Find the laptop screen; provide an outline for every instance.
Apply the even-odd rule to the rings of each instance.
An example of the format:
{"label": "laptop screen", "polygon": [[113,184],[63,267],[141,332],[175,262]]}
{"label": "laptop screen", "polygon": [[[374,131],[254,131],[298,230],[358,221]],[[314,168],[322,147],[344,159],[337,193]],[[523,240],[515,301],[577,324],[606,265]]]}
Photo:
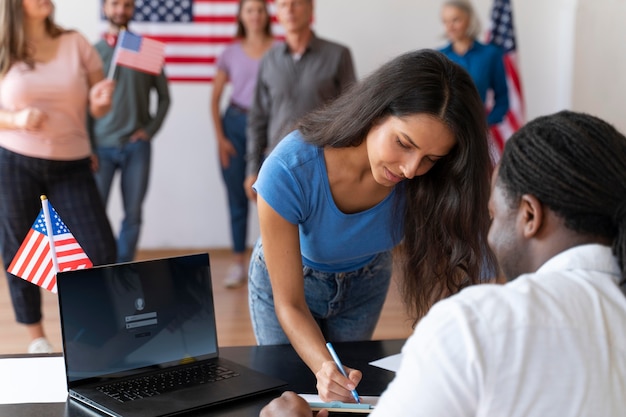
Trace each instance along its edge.
{"label": "laptop screen", "polygon": [[104,380],[134,374],[136,370],[144,371],[148,368],[162,368],[217,356],[218,351],[212,289],[208,253],[170,258],[110,265],[74,271],[60,272],[57,277],[62,333],[67,374],[68,386],[73,387],[73,382],[96,378]]}

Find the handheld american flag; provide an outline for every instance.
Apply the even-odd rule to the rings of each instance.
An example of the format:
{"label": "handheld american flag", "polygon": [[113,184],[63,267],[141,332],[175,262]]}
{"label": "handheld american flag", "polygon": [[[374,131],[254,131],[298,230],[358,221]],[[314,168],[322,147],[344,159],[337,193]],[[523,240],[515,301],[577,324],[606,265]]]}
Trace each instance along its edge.
{"label": "handheld american flag", "polygon": [[[125,66],[140,71],[157,75],[160,74],[165,60],[165,44],[156,40],[150,39],[122,30],[117,44],[110,71],[113,71],[116,65]],[[112,72],[108,77],[112,79]]]}
{"label": "handheld american flag", "polygon": [[525,121],[523,96],[520,75],[519,75],[516,50],[517,48],[511,2],[510,0],[494,0],[491,16],[491,29],[489,37],[491,42],[501,47],[504,52],[504,62],[509,94],[509,109],[502,123],[491,129],[492,135],[501,154],[505,142],[514,132],[518,130]]}
{"label": "handheld american flag", "polygon": [[[216,72],[216,60],[226,46],[233,41],[237,28],[237,13],[239,0],[135,0],[135,11],[130,25],[135,33],[165,43],[165,72],[169,81],[188,82],[211,82]],[[274,0],[267,0],[272,22],[272,33],[280,38],[284,33],[284,29],[276,21],[274,10]],[[108,24],[101,15],[104,30]]]}
{"label": "handheld american flag", "polygon": [[[35,284],[56,294],[56,272],[63,271],[88,268],[92,267],[92,263],[82,249],[72,234],[47,199],[42,195],[42,208],[18,251],[7,270],[10,273]],[[52,230],[52,242],[50,242],[49,230]]]}

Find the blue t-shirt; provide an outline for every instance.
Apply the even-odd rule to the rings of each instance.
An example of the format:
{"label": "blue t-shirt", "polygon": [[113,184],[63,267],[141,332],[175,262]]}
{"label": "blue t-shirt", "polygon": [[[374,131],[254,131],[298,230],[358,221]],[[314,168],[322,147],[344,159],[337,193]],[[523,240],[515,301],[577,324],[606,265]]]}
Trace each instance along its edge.
{"label": "blue t-shirt", "polygon": [[335,205],[329,185],[324,156],[323,148],[305,142],[299,131],[293,131],[282,140],[263,163],[254,187],[257,192],[275,211],[289,222],[298,225],[303,264],[317,270],[325,272],[344,272],[356,270],[364,266],[374,258],[377,254],[391,249],[398,244],[402,234],[404,200],[397,187],[382,201],[372,208],[358,213],[346,214]]}
{"label": "blue t-shirt", "polygon": [[487,117],[487,121],[490,126],[501,122],[509,109],[508,90],[504,65],[503,52],[501,48],[492,44],[483,44],[475,40],[471,48],[463,55],[459,55],[453,50],[452,43],[440,50],[445,55],[451,60],[461,66],[468,71],[476,86],[482,101],[486,102],[487,92],[490,88],[494,95],[494,102],[493,107]]}

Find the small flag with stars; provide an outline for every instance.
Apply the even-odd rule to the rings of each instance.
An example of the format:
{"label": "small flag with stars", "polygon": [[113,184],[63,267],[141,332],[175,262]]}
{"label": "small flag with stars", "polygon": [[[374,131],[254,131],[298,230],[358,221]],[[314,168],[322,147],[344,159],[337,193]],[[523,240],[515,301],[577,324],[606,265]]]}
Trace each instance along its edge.
{"label": "small flag with stars", "polygon": [[[211,82],[217,71],[216,60],[227,45],[233,41],[237,30],[237,18],[240,0],[135,0],[135,11],[130,26],[134,32],[165,44],[165,72],[169,81],[180,82]],[[279,39],[284,38],[284,29],[277,21],[275,14],[275,0],[266,0],[271,18],[272,33]],[[101,14],[102,31],[107,31],[109,21]]]}
{"label": "small flag with stars", "polygon": [[70,231],[46,198],[42,196],[42,208],[18,251],[7,270],[10,273],[54,293],[57,293],[56,276],[57,271],[64,271],[89,268],[93,266],[91,262]]}
{"label": "small flag with stars", "polygon": [[[126,31],[122,31],[116,46],[115,54],[113,58],[111,67],[114,71],[115,66],[119,65],[131,68],[139,71],[157,75],[161,73],[165,60],[165,44],[161,42],[143,37]],[[109,78],[113,78],[110,74]]]}

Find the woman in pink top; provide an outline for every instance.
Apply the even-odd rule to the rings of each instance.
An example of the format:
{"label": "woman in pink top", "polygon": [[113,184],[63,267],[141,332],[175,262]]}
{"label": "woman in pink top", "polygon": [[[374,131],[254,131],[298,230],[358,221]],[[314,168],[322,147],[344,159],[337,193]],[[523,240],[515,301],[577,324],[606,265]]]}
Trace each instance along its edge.
{"label": "woman in pink top", "polygon": [[[240,0],[237,18],[238,27],[235,41],[224,50],[217,62],[218,69],[213,82],[211,109],[222,173],[227,190],[233,246],[233,260],[223,284],[228,288],[240,287],[246,281],[245,253],[247,236],[248,202],[243,185],[246,171],[245,156],[246,152],[246,136],[247,112],[252,102],[260,60],[263,55],[274,43],[270,27],[270,19],[265,0]],[[220,104],[224,87],[230,81],[232,88],[230,103],[224,115],[220,118]]]}
{"label": "woman in pink top", "polygon": [[[62,29],[53,22],[54,5],[48,0],[0,0],[0,114],[0,251],[6,269],[10,264],[38,214],[41,207],[40,195],[45,194],[94,265],[114,262],[116,253],[115,242],[105,211],[96,187],[91,168],[91,148],[85,121],[87,110],[96,118],[106,114],[110,107],[114,83],[110,80],[104,80],[100,58],[86,39],[79,33]],[[39,287],[13,275],[6,273],[17,322],[25,325],[32,341],[27,350],[31,353],[51,352],[52,347],[45,337],[41,319],[41,297]]]}

